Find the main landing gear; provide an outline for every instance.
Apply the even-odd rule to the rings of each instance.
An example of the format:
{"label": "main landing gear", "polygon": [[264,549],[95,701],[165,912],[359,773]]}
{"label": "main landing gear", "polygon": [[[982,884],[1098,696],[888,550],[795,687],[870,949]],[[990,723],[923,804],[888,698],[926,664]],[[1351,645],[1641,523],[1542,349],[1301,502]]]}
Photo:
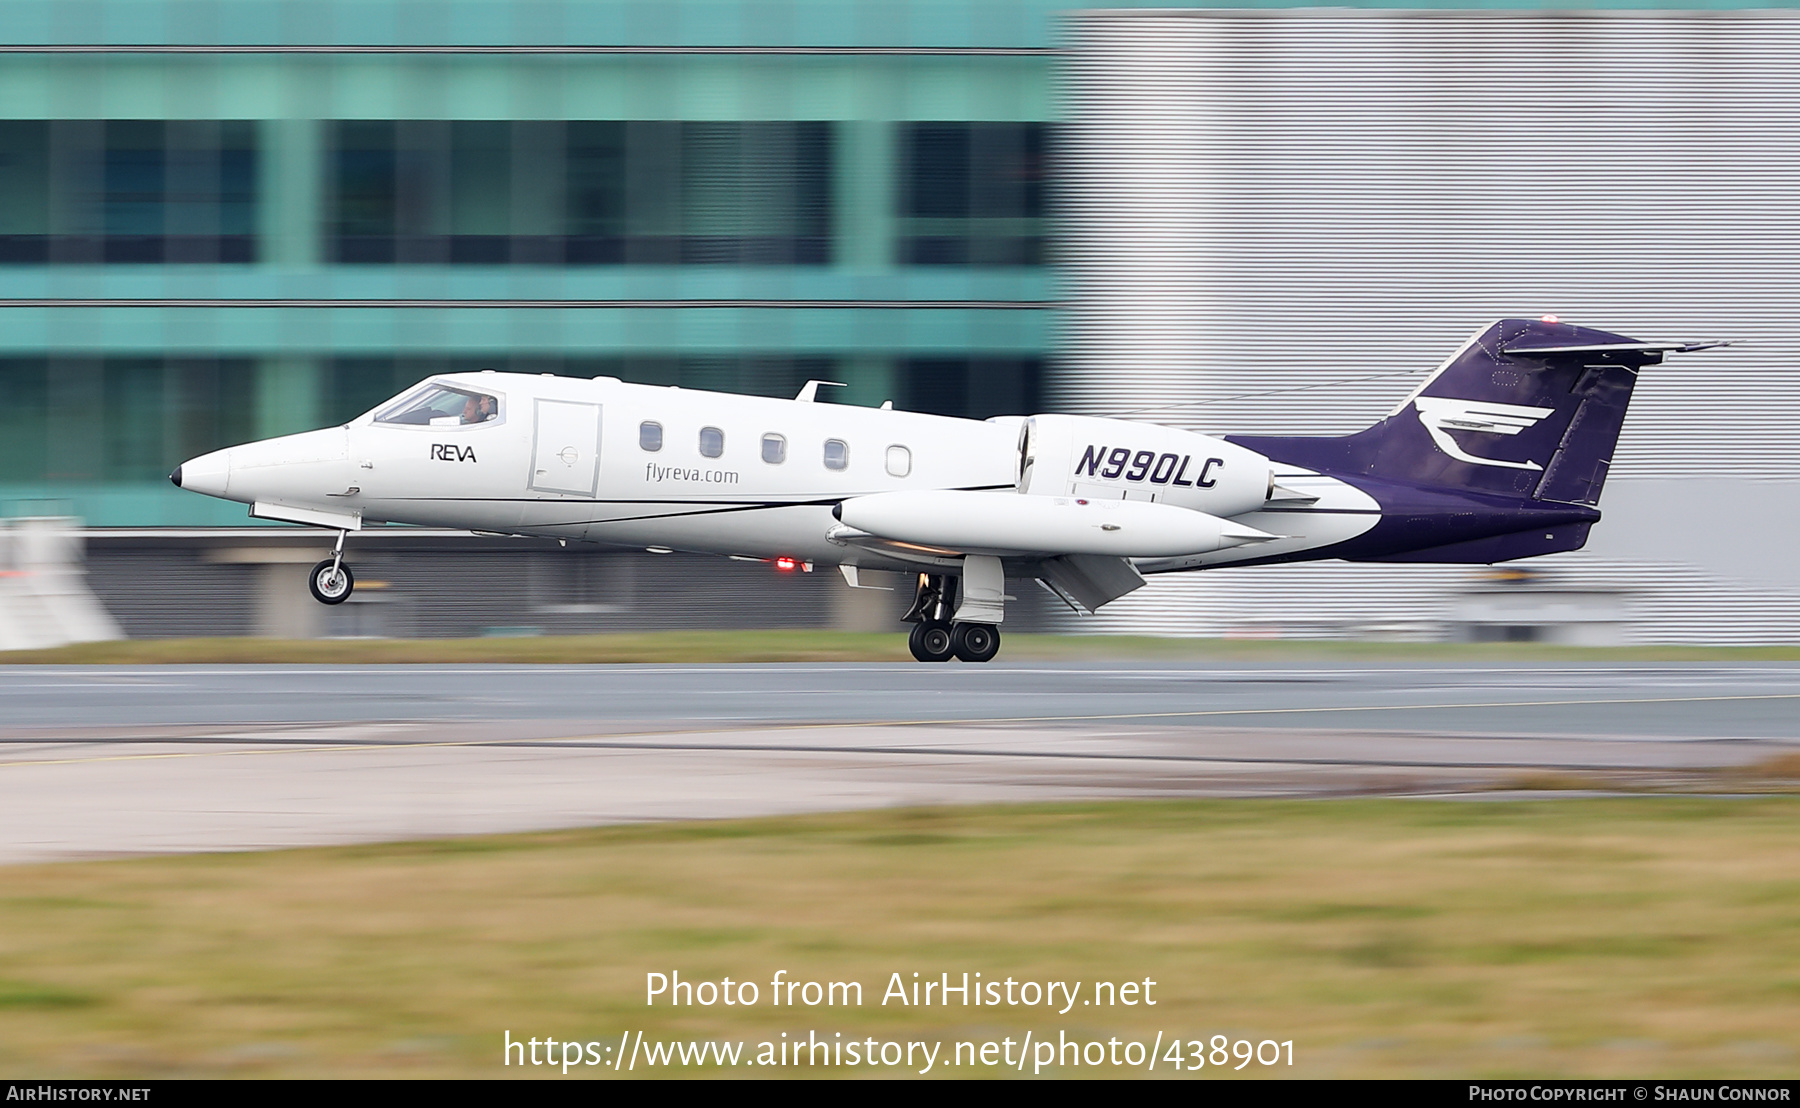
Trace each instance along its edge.
{"label": "main landing gear", "polygon": [[914,657],[921,662],[946,662],[954,657],[966,662],[979,663],[990,661],[998,654],[1001,633],[995,624],[975,622],[955,622],[952,618],[958,579],[951,575],[921,574],[916,600],[904,619],[915,624],[909,636],[909,648]]}
{"label": "main landing gear", "polygon": [[1000,643],[1000,632],[996,625],[981,623],[958,623],[953,625],[951,636],[951,649],[959,659],[966,662],[985,663],[997,655]]}
{"label": "main landing gear", "polygon": [[310,592],[318,602],[329,605],[339,604],[348,599],[354,589],[354,577],[349,567],[342,562],[343,547],[348,531],[340,531],[332,556],[316,564],[309,573],[308,582]]}

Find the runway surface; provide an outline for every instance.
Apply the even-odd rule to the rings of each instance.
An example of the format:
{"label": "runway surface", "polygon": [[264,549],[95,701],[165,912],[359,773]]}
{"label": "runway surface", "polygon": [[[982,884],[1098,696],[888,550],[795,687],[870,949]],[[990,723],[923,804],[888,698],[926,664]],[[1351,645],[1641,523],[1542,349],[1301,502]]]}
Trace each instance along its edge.
{"label": "runway surface", "polygon": [[1146,795],[1319,795],[1461,792],[1545,772],[1648,781],[1800,751],[1800,667],[1790,663],[1558,665],[996,663],[988,666],[926,665],[0,667],[0,862],[158,852],[260,848],[570,826],[633,820],[733,816],[887,805]]}

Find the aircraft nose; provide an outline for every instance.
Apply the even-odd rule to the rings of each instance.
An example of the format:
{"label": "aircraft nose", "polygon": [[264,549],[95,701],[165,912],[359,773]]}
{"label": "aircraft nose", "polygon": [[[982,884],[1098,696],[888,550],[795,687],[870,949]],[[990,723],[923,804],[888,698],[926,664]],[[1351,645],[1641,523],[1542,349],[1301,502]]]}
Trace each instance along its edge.
{"label": "aircraft nose", "polygon": [[220,450],[182,462],[169,477],[173,484],[183,489],[214,496],[225,496],[231,475],[230,450]]}

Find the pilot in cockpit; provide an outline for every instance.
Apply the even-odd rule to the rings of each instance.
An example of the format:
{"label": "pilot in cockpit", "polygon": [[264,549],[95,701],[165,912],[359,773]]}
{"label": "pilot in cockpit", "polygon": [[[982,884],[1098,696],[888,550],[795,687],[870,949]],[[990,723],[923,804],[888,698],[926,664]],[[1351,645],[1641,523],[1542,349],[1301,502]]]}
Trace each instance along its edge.
{"label": "pilot in cockpit", "polygon": [[484,394],[479,396],[469,396],[464,405],[460,421],[465,424],[483,422],[493,419],[497,413],[497,402],[493,396]]}

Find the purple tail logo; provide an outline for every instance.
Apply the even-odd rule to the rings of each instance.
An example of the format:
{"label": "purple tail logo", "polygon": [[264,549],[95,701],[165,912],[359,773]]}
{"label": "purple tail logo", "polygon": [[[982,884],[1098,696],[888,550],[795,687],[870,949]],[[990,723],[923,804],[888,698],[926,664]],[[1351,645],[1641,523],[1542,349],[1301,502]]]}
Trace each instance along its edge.
{"label": "purple tail logo", "polygon": [[1451,432],[1472,432],[1512,436],[1532,427],[1554,413],[1556,409],[1495,402],[1420,396],[1414,402],[1420,421],[1436,446],[1450,457],[1471,464],[1540,471],[1543,466],[1531,460],[1511,461],[1482,457],[1469,453],[1452,437]]}

